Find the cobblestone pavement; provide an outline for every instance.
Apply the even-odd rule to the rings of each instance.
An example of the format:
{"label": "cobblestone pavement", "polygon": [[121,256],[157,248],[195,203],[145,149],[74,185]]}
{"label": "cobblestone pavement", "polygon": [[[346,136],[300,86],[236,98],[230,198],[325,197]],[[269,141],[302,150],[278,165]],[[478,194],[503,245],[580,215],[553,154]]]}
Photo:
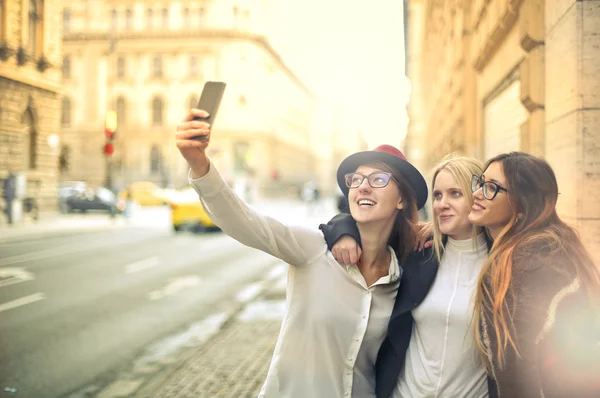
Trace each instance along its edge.
{"label": "cobblestone pavement", "polygon": [[284,295],[285,279],[281,279],[279,283],[264,293],[261,299],[251,303],[239,314],[226,324],[220,332],[202,346],[185,361],[169,374],[155,379],[144,386],[134,397],[139,398],[222,398],[226,397],[245,398],[257,397],[265,379],[276,342],[285,308]]}

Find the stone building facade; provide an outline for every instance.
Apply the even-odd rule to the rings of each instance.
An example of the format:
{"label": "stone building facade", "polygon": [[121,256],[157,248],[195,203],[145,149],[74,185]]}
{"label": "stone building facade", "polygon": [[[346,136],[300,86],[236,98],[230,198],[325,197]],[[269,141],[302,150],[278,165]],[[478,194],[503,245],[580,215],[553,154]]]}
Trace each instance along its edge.
{"label": "stone building facade", "polygon": [[21,200],[16,201],[14,212],[17,219],[21,218],[23,198],[35,201],[41,216],[56,211],[58,203],[57,198],[58,158],[58,138],[57,133],[60,108],[62,48],[60,24],[61,0],[0,0],[0,179],[4,179],[10,171],[20,176],[19,180],[26,183]]}
{"label": "stone building facade", "polygon": [[176,148],[174,138],[176,127],[190,108],[196,105],[204,83],[211,80],[226,81],[227,86],[214,129],[211,156],[230,180],[248,180],[267,191],[277,185],[298,185],[310,179],[315,167],[310,146],[310,133],[315,101],[312,93],[286,64],[268,40],[269,0],[235,2],[231,0],[154,2],[139,0],[130,1],[66,0],[64,11],[64,53],[63,70],[65,93],[62,102],[61,135],[69,168],[62,178],[87,181],[92,184],[105,184],[107,170],[106,159],[102,152],[104,141],[103,127],[107,111],[117,111],[118,123],[111,169],[114,188],[139,180],[153,181],[160,185],[184,186],[187,182],[187,165]]}
{"label": "stone building facade", "polygon": [[416,161],[422,170],[428,170],[447,153],[456,151],[485,160],[498,153],[514,150],[526,151],[543,157],[553,166],[559,182],[560,195],[558,210],[564,220],[577,227],[593,254],[600,252],[600,93],[600,2],[567,0],[465,0],[459,1],[409,0],[409,75],[413,88],[409,111],[411,120],[407,140],[408,156]]}

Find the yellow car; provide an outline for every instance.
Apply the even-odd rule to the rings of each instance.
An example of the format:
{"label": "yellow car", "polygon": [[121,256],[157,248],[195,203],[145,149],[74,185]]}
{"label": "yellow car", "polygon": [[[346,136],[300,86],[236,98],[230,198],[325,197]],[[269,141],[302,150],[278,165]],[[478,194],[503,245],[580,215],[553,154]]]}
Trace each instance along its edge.
{"label": "yellow car", "polygon": [[195,231],[204,231],[210,229],[217,229],[216,225],[209,218],[201,204],[197,193],[190,187],[179,191],[177,195],[171,195],[168,201],[171,211],[173,230],[177,232],[189,227]]}
{"label": "yellow car", "polygon": [[131,183],[128,187],[121,190],[118,195],[119,199],[126,200],[128,192],[129,191],[131,195],[131,199],[141,206],[157,206],[165,204],[166,202],[163,191],[159,186],[152,182],[148,181],[138,181]]}

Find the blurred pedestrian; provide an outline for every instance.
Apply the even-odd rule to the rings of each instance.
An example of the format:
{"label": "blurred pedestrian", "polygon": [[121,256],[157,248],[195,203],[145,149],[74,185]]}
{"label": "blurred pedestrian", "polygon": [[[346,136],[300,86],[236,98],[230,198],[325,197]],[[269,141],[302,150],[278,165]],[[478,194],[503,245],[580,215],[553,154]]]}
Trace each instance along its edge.
{"label": "blurred pedestrian", "polygon": [[13,202],[15,198],[16,194],[16,177],[12,170],[13,169],[9,169],[7,177],[3,180],[3,195],[5,203],[5,212],[7,219],[8,225],[13,224]]}
{"label": "blurred pedestrian", "polygon": [[132,190],[130,186],[128,186],[127,188],[126,186],[125,199],[125,206],[124,213],[123,213],[126,219],[130,219],[132,217],[134,210],[135,204]]}
{"label": "blurred pedestrian", "polygon": [[[285,225],[272,218],[259,214],[243,202],[224,181],[205,153],[210,142],[191,139],[197,136],[208,136],[210,126],[193,118],[209,116],[204,111],[192,110],[177,128],[176,141],[178,148],[190,166],[189,179],[211,218],[224,232],[246,245],[262,250],[288,263],[288,308],[266,380],[259,397],[335,398],[352,397],[375,397],[375,362],[378,350],[386,334],[401,274],[400,263],[416,243],[415,226],[418,208],[423,206],[427,197],[427,187],[422,175],[406,160],[401,152],[394,147],[383,145],[372,151],[359,152],[349,156],[339,166],[337,176],[339,186],[350,199],[352,216],[356,219],[362,237],[363,253],[361,263],[343,267],[329,254],[321,232],[303,227]],[[388,240],[397,246],[400,259],[388,244]]]}
{"label": "blurred pedestrian", "polygon": [[[444,159],[433,170],[431,203],[434,215],[431,229],[427,224],[423,233],[433,230],[433,247],[420,252],[418,247],[402,264],[404,270],[386,338],[378,354],[376,365],[378,398],[406,397],[487,398],[494,382],[487,377],[484,365],[478,355],[472,327],[473,300],[480,271],[487,257],[489,243],[482,229],[471,224],[468,218],[473,202],[471,191],[472,174],[480,174],[483,170],[481,162],[469,157],[451,155]],[[361,254],[359,229],[351,215],[339,215],[321,228],[336,260],[346,264],[359,261]]]}

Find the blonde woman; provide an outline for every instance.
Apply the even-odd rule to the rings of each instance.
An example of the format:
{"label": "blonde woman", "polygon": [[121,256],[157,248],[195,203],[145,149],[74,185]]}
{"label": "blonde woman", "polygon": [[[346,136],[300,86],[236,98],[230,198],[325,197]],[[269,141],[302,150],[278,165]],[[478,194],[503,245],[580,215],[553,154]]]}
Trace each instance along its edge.
{"label": "blonde woman", "polygon": [[[481,163],[474,159],[466,157],[448,156],[434,170],[432,181],[433,234],[434,242],[433,249],[412,252],[403,264],[403,275],[388,329],[388,334],[379,352],[376,367],[377,384],[376,389],[378,398],[421,397],[461,397],[478,398],[489,397],[490,381],[475,346],[472,323],[474,300],[479,274],[488,254],[488,243],[481,229],[472,225],[468,218],[473,202],[471,191],[472,175],[483,169]],[[362,254],[355,246],[360,236],[350,215],[339,215],[327,225],[321,226],[329,246],[333,244],[332,252],[339,261],[350,252]]]}

